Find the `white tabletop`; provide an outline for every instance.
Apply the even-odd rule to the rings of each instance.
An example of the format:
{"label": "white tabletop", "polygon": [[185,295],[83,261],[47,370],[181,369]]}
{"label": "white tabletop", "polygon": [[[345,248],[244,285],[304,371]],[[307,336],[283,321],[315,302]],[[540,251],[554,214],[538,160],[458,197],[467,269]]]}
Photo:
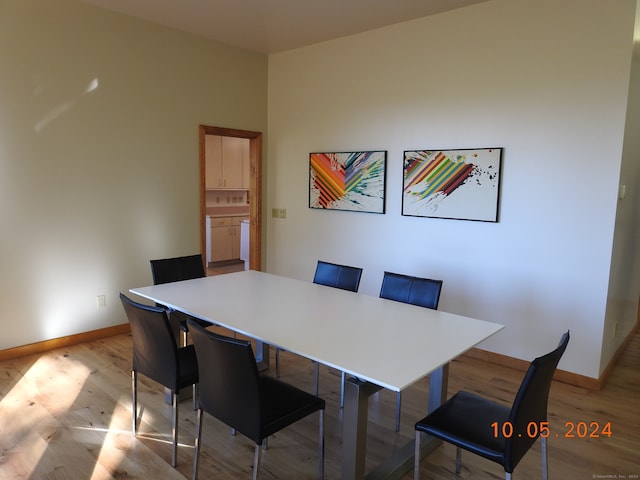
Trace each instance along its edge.
{"label": "white tabletop", "polygon": [[400,391],[504,328],[498,324],[392,301],[256,271],[234,273],[160,285],[130,289],[132,293],[203,319],[327,365],[391,390]]}

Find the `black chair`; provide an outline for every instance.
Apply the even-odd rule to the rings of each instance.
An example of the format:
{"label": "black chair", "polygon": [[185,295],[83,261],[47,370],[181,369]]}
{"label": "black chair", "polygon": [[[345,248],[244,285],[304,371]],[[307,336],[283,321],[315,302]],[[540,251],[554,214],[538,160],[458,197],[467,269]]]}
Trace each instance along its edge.
{"label": "black chair", "polygon": [[[363,269],[358,267],[347,266],[318,260],[314,276],[313,283],[317,284],[341,289],[357,293]],[[315,383],[314,392],[318,396],[319,388],[319,364],[315,361]],[[276,349],[275,355],[276,371],[276,377],[280,377],[279,361],[280,353],[280,349]],[[343,404],[345,375],[343,371],[342,376],[341,407]]]}
{"label": "black chair", "polygon": [[[443,281],[387,272],[385,270],[379,297],[432,309],[437,310]],[[400,427],[401,403],[401,392],[398,392],[396,402],[396,420],[395,431],[398,432]]]}
{"label": "black chair", "polygon": [[542,462],[542,478],[547,480],[547,450],[546,437],[548,433],[547,414],[548,397],[553,376],[557,366],[567,346],[570,336],[568,330],[562,337],[557,348],[551,352],[532,361],[525,375],[511,407],[506,406],[465,391],[459,392],[423,419],[416,423],[415,458],[414,480],[419,480],[420,453],[420,440],[421,432],[437,437],[456,446],[456,477],[461,472],[461,448],[503,465],[508,480],[517,464],[539,437],[541,438]]}
{"label": "black chair", "polygon": [[154,284],[161,284],[204,277],[205,273],[202,258],[199,254],[185,256],[153,260],[150,261]]}
{"label": "black chair", "polygon": [[132,386],[132,424],[134,437],[137,433],[137,375],[141,374],[162,385],[171,391],[171,396],[173,415],[172,435],[173,439],[172,458],[172,466],[176,467],[177,450],[179,389],[193,385],[193,392],[194,410],[197,396],[198,368],[196,353],[193,346],[178,348],[176,344],[166,311],[160,307],[144,305],[133,301],[121,293],[120,298],[130,324],[133,343]]}
{"label": "black chair", "polygon": [[[154,260],[150,260],[151,271],[154,285],[169,283],[179,281],[205,277],[206,276],[201,255],[200,254]],[[187,345],[187,320],[189,316],[181,312],[169,310],[169,317],[176,339],[180,331],[182,334],[182,346]],[[201,320],[193,319],[198,323],[205,326],[209,324]]]}
{"label": "black chair", "polygon": [[255,442],[253,478],[257,478],[260,459],[260,445],[270,436],[314,412],[319,411],[319,478],[323,478],[324,426],[324,400],[274,378],[259,374],[250,342],[219,335],[204,328],[189,320],[188,325],[200,364],[216,367],[202,370],[197,414],[195,448],[193,471],[193,479],[197,479],[203,416],[203,412],[207,412]]}
{"label": "black chair", "polygon": [[441,281],[388,272],[384,272],[383,280],[379,296],[383,298],[428,308],[437,310],[443,281]]}
{"label": "black chair", "polygon": [[314,276],[313,283],[341,289],[357,293],[363,269],[361,268],[336,264],[318,260]]}

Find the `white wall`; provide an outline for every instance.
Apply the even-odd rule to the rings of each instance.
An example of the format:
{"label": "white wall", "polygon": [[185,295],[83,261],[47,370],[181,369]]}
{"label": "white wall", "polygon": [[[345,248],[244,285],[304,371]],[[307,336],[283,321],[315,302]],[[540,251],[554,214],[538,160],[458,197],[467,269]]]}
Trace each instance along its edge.
{"label": "white wall", "polygon": [[[198,124],[261,131],[266,131],[267,56],[253,54],[94,7],[75,0],[1,0],[0,5],[0,289],[0,350],[127,322],[117,293],[151,282],[149,259],[198,252],[200,248]],[[107,295],[107,308],[96,309],[96,295]]]}
{"label": "white wall", "polygon": [[620,178],[619,182],[625,191],[619,195],[615,226],[615,231],[605,326],[601,369],[604,369],[615,354],[620,343],[634,328],[638,320],[638,300],[640,288],[640,139],[640,129],[640,0],[637,0],[633,58],[630,82]]}
{"label": "white wall", "polygon": [[[440,309],[506,324],[504,331],[480,345],[484,349],[527,360],[552,348],[564,330],[572,329],[572,342],[559,368],[590,377],[599,376],[631,59],[635,0],[604,2],[597,0],[493,0],[482,4],[280,54],[269,57],[267,210],[286,207],[287,219],[267,219],[266,264],[268,271],[310,280],[317,258],[365,267],[360,291],[377,296],[384,270],[444,279]],[[401,217],[402,158],[404,149],[488,147],[504,147],[500,223],[489,223]],[[314,151],[345,151],[387,149],[387,213],[383,215],[308,209],[308,154]]]}

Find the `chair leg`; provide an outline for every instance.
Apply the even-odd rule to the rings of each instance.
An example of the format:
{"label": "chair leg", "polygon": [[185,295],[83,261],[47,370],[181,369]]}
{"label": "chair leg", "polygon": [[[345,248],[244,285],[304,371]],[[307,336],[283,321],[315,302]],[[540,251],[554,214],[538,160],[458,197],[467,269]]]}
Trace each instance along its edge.
{"label": "chair leg", "polygon": [[343,408],[344,406],[344,396],[345,382],[346,376],[345,372],[342,372],[341,379],[341,389],[340,404],[340,408]]}
{"label": "chair leg", "polygon": [[279,363],[280,353],[280,349],[278,348],[276,348],[275,355],[275,364],[276,374],[276,378],[280,378],[280,368]]}
{"label": "chair leg", "polygon": [[197,480],[200,448],[203,413],[202,409],[198,409],[197,411],[196,426],[195,443],[193,465],[193,469],[192,480]]}
{"label": "chair leg", "polygon": [[505,480],[511,480],[511,473],[507,472],[505,472]]}
{"label": "chair leg", "polygon": [[314,362],[315,364],[315,378],[314,395],[317,396],[319,395],[319,362]]}
{"label": "chair leg", "polygon": [[455,463],[456,469],[456,476],[459,476],[461,472],[462,463],[461,462],[461,449],[460,447],[456,447],[456,465]]}
{"label": "chair leg", "polygon": [[396,415],[395,432],[399,432],[400,427],[401,407],[401,392],[397,392],[396,403]]}
{"label": "chair leg", "polygon": [[260,444],[256,444],[255,448],[254,459],[253,476],[253,480],[257,480],[258,476],[258,472],[260,463],[260,450],[261,452]]}
{"label": "chair leg", "polygon": [[324,477],[324,411],[322,408],[319,412],[319,479],[322,480]]}
{"label": "chair leg", "polygon": [[416,430],[415,434],[414,453],[414,480],[419,480],[420,476],[420,460],[421,462],[420,454],[421,446],[420,448],[421,438],[421,431]]}
{"label": "chair leg", "polygon": [[172,391],[173,418],[172,433],[173,440],[172,451],[172,467],[175,467],[177,463],[177,442],[178,440],[177,436],[178,420],[178,411],[179,395]]}
{"label": "chair leg", "polygon": [[192,405],[193,411],[196,411],[198,404],[199,387],[197,383],[194,383],[192,387]]}
{"label": "chair leg", "polygon": [[132,432],[135,437],[137,433],[137,372],[132,369]]}
{"label": "chair leg", "polygon": [[541,446],[542,468],[542,478],[543,480],[547,480],[548,478],[548,468],[547,445],[547,438],[545,437],[541,437]]}
{"label": "chair leg", "polygon": [[182,347],[186,347],[188,344],[188,335],[187,331],[182,330]]}

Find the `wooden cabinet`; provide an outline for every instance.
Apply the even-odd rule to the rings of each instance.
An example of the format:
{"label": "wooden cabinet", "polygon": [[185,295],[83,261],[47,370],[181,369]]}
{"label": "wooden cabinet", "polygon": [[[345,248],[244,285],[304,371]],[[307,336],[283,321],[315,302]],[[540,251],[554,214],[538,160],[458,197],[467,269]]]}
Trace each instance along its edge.
{"label": "wooden cabinet", "polygon": [[207,189],[220,188],[222,183],[222,153],[221,149],[222,141],[221,143],[222,137],[217,135],[205,135],[205,185]]}
{"label": "wooden cabinet", "polygon": [[213,217],[211,220],[211,261],[214,262],[239,259],[240,255],[240,226],[244,217]]}
{"label": "wooden cabinet", "polygon": [[249,139],[214,135],[205,135],[205,157],[206,161],[205,170],[205,181],[207,189],[249,189]]}

